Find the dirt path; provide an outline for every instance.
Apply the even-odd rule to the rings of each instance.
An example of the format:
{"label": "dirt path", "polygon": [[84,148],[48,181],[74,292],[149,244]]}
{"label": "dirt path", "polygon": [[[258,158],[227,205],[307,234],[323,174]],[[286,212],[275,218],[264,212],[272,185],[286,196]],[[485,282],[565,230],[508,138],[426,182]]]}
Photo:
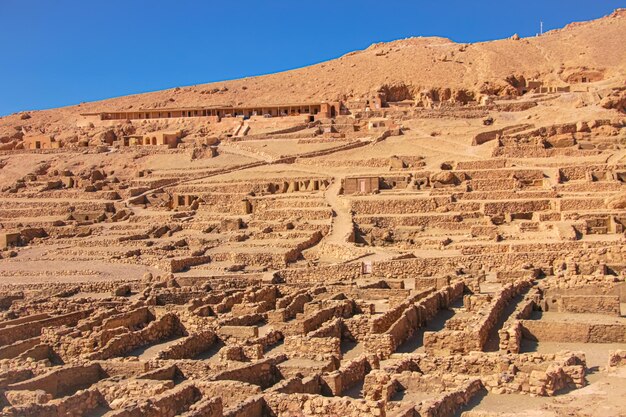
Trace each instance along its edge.
{"label": "dirt path", "polygon": [[336,177],[335,177],[331,185],[326,190],[324,195],[327,202],[333,211],[333,215],[331,232],[325,237],[324,242],[334,244],[347,244],[347,236],[353,231],[354,227],[348,201],[339,199],[339,195],[341,188],[341,179]]}

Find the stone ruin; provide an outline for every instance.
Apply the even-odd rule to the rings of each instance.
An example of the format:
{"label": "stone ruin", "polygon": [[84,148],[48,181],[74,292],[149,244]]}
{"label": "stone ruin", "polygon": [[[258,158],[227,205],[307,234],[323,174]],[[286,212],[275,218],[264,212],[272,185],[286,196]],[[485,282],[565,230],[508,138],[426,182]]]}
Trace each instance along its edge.
{"label": "stone ruin", "polygon": [[[564,73],[560,83],[510,76],[501,91],[487,82],[481,92],[441,85],[420,90],[404,84],[382,86],[361,97],[340,97],[299,105],[257,104],[219,107],[104,109],[77,115],[74,125],[36,124],[37,114],[20,118],[0,149],[0,412],[6,417],[298,417],[302,416],[383,417],[497,417],[519,409],[580,415],[563,405],[574,398],[585,413],[598,405],[577,392],[608,391],[599,401],[609,402],[623,383],[626,360],[626,124],[620,99],[623,87],[607,89],[604,73],[589,69]],[[385,46],[372,49],[375,57],[386,57]],[[441,62],[456,63],[453,53]],[[500,402],[514,404],[503,412]]]}

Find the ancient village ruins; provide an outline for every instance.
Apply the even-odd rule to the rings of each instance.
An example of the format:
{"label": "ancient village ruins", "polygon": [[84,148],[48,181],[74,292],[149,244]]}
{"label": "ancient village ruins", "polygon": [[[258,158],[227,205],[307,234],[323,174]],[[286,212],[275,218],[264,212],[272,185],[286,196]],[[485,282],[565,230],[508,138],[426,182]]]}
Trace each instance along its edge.
{"label": "ancient village ruins", "polygon": [[613,416],[626,415],[626,11],[619,10],[599,20],[575,24],[537,37],[463,45],[440,38],[417,38],[382,44],[312,67],[261,77],[170,90],[0,118],[0,414],[9,417],[160,417],[373,416],[380,417]]}

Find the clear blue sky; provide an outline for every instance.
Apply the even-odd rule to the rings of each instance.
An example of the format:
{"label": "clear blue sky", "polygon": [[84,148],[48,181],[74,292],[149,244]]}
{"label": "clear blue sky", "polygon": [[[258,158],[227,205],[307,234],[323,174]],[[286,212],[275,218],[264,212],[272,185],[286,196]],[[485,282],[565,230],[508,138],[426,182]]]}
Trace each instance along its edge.
{"label": "clear blue sky", "polygon": [[594,19],[610,13],[613,9],[626,6],[626,0],[532,0],[512,2],[497,0],[376,0],[327,0],[305,1],[259,0],[214,1],[169,0],[0,0],[0,115],[26,110],[50,108],[130,94],[275,72],[299,67],[334,58],[377,42],[415,36],[444,36],[458,42],[472,42],[503,38],[518,32],[521,36],[534,35],[539,29],[539,21],[544,20],[544,30],[561,27],[569,22]]}

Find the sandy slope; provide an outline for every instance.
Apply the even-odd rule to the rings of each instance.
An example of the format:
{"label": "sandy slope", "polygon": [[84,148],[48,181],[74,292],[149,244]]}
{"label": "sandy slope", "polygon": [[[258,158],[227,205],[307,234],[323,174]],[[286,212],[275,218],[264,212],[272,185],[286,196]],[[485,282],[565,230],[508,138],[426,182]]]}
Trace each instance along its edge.
{"label": "sandy slope", "polygon": [[166,90],[117,98],[51,110],[31,112],[32,119],[25,121],[14,115],[0,118],[0,137],[13,125],[30,125],[45,129],[51,122],[74,123],[81,112],[195,105],[249,105],[338,99],[353,100],[370,96],[384,86],[392,87],[388,90],[393,96],[397,91],[394,86],[407,86],[399,90],[399,98],[407,92],[415,96],[425,89],[442,89],[447,88],[475,93],[489,88],[495,89],[507,87],[506,78],[513,75],[529,78],[538,77],[547,83],[562,84],[566,77],[584,68],[603,71],[608,85],[623,85],[626,72],[626,9],[621,9],[608,16],[594,21],[571,24],[562,29],[549,32],[542,36],[516,40],[508,39],[472,44],[458,44],[444,38],[413,38],[386,43],[375,44],[364,50],[350,53],[340,58],[304,68],[263,76]]}

